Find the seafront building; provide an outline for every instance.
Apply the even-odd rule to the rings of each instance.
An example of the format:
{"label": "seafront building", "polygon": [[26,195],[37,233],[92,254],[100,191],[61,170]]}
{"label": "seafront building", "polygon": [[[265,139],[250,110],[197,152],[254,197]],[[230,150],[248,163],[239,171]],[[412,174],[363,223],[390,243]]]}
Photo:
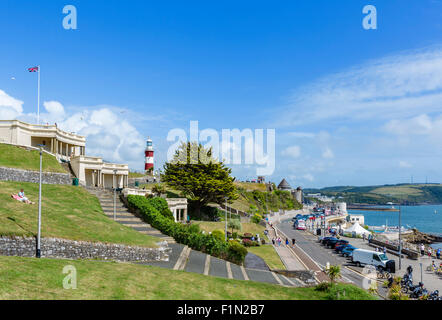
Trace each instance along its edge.
{"label": "seafront building", "polygon": [[38,149],[41,145],[43,150],[54,156],[61,162],[67,163],[73,173],[79,180],[79,184],[89,187],[114,188],[122,188],[127,187],[128,183],[129,168],[127,164],[118,164],[105,162],[101,157],[86,156],[86,138],[80,135],[63,131],[55,125],[40,125],[30,124],[17,120],[0,120],[0,143],[4,143]]}

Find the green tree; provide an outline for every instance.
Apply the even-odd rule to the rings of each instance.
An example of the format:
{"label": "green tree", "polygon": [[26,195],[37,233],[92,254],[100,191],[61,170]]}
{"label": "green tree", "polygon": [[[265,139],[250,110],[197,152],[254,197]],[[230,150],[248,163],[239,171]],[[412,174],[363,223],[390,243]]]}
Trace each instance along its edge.
{"label": "green tree", "polygon": [[228,228],[231,228],[232,229],[232,233],[233,235],[233,230],[235,229],[240,231],[242,228],[242,226],[240,220],[236,219],[230,219],[228,223]]}
{"label": "green tree", "polygon": [[161,179],[172,188],[180,191],[188,198],[190,206],[194,210],[196,215],[200,216],[201,208],[209,203],[214,203],[221,204],[225,203],[225,197],[230,201],[237,198],[234,182],[234,178],[230,176],[231,170],[222,163],[212,157],[212,149],[206,149],[202,145],[195,142],[184,143],[177,149],[173,159],[164,165],[164,173]]}

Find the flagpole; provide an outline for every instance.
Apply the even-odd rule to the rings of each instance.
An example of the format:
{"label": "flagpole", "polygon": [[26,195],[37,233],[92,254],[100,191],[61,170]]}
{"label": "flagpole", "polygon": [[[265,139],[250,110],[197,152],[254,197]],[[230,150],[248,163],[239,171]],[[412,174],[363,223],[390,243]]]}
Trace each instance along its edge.
{"label": "flagpole", "polygon": [[40,65],[38,65],[38,107],[37,122],[38,126],[40,123]]}

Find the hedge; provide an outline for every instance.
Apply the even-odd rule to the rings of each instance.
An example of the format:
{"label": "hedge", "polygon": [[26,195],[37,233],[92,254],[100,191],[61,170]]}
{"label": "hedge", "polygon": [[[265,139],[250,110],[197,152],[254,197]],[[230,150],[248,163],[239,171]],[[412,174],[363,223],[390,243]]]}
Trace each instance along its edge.
{"label": "hedge", "polygon": [[245,247],[235,242],[229,242],[227,243],[223,240],[218,239],[212,235],[204,234],[194,228],[176,222],[168,217],[169,210],[166,200],[162,198],[146,198],[142,196],[128,195],[128,202],[130,209],[138,209],[145,221],[150,224],[153,228],[157,229],[163,233],[174,238],[176,242],[186,245],[195,250],[200,251],[219,258],[241,265],[244,261],[247,251]]}

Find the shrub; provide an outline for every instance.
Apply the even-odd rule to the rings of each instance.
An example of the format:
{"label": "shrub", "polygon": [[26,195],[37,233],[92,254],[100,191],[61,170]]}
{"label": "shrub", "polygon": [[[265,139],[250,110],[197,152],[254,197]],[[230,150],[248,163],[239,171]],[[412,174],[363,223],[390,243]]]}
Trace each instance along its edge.
{"label": "shrub", "polygon": [[167,206],[165,199],[159,198],[152,198],[148,199],[141,196],[128,195],[128,205],[132,209],[138,209],[142,216],[143,220],[150,224],[152,227],[157,229],[163,233],[174,238],[176,242],[187,245],[193,249],[239,264],[243,263],[245,255],[237,253],[241,250],[236,245],[232,246],[225,242],[224,239],[220,240],[216,236],[204,234],[196,232],[196,228],[178,223],[166,216],[167,212],[166,209],[170,212]]}
{"label": "shrub", "polygon": [[212,232],[212,236],[221,241],[225,241],[225,234],[223,230],[217,229]]}
{"label": "shrub", "polygon": [[237,239],[238,237],[238,233],[237,232],[233,232],[232,237],[233,239]]}
{"label": "shrub", "polygon": [[246,247],[251,247],[252,245],[252,241],[250,239],[244,238],[242,241],[243,245]]}
{"label": "shrub", "polygon": [[322,282],[318,284],[315,288],[316,291],[327,292],[329,291],[332,285],[331,283],[327,282]]}
{"label": "shrub", "polygon": [[229,256],[230,260],[243,261],[244,261],[245,257],[248,254],[247,249],[236,241],[231,241],[233,240],[229,241]]}
{"label": "shrub", "polygon": [[253,237],[254,236],[250,233],[244,233],[243,236],[243,238],[249,239]]}
{"label": "shrub", "polygon": [[252,222],[257,224],[260,223],[261,219],[262,221],[262,216],[259,214],[255,213],[251,218],[251,220]]}
{"label": "shrub", "polygon": [[200,233],[200,228],[199,224],[192,224],[188,226],[188,228],[189,232],[194,233]]}
{"label": "shrub", "polygon": [[388,293],[388,298],[391,300],[409,300],[409,297],[401,291],[401,286],[397,284],[394,284],[390,289]]}

